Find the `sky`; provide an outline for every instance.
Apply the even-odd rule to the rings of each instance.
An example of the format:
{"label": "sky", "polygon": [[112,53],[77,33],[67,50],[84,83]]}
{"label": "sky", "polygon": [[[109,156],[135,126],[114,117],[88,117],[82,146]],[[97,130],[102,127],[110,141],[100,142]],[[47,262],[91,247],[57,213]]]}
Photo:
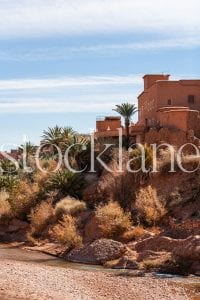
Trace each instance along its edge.
{"label": "sky", "polygon": [[114,114],[112,110],[116,105],[125,102],[131,102],[137,104],[137,96],[143,89],[142,75],[149,73],[170,73],[173,79],[200,78],[200,20],[199,16],[200,0],[122,0],[4,0],[0,0],[0,146],[8,147],[11,143],[17,145],[22,144],[24,138],[38,144],[43,130],[56,125],[69,126],[85,134],[94,130],[96,117]]}

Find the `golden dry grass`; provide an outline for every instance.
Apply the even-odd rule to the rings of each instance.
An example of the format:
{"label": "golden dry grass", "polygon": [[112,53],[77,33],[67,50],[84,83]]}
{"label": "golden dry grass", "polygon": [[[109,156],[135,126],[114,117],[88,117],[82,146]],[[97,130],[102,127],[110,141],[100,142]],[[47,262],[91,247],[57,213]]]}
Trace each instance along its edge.
{"label": "golden dry grass", "polygon": [[156,190],[151,187],[152,186],[148,186],[140,189],[136,197],[135,207],[136,207],[137,212],[140,223],[141,222],[149,226],[152,226],[159,222],[161,218],[165,215],[166,211],[163,204],[162,205],[162,201],[158,196]]}
{"label": "golden dry grass", "polygon": [[76,219],[73,217],[69,215],[65,215],[67,216],[64,216],[62,221],[58,221],[60,222],[54,226],[50,231],[50,235],[57,241],[62,244],[66,245],[69,249],[71,249],[78,246],[82,243],[82,239],[80,235],[78,234],[76,226]]}
{"label": "golden dry grass", "polygon": [[133,228],[132,228],[129,230],[125,232],[124,233],[122,236],[122,238],[123,240],[128,242],[129,241],[139,238],[145,234],[146,232],[146,230],[142,227],[144,226],[137,226]]}
{"label": "golden dry grass", "polygon": [[103,206],[98,206],[95,215],[96,219],[104,237],[112,238],[117,237],[118,237],[131,227],[131,217],[129,213],[125,213],[122,208],[121,208],[117,202],[109,202],[109,203]]}
{"label": "golden dry grass", "polygon": [[31,214],[29,215],[29,219],[31,223],[31,231],[34,236],[42,234],[42,232],[54,219],[54,209],[52,205],[51,201],[47,201],[49,202],[43,202],[35,208],[31,210]]}
{"label": "golden dry grass", "polygon": [[66,197],[57,203],[55,207],[55,214],[57,218],[61,218],[62,216],[67,214],[71,215],[75,215],[87,209],[86,204],[86,203],[82,201],[80,201],[75,198],[69,196],[67,197]]}
{"label": "golden dry grass", "polygon": [[9,194],[5,191],[2,190],[0,193],[0,218],[7,217],[11,217],[12,215],[11,207],[9,201],[8,202],[9,196]]}
{"label": "golden dry grass", "polygon": [[20,182],[17,189],[11,194],[10,201],[13,213],[16,217],[23,218],[28,214],[30,213],[31,208],[32,208],[36,205],[37,195],[39,191],[39,188],[37,183],[31,184],[24,180],[25,181],[20,181]]}

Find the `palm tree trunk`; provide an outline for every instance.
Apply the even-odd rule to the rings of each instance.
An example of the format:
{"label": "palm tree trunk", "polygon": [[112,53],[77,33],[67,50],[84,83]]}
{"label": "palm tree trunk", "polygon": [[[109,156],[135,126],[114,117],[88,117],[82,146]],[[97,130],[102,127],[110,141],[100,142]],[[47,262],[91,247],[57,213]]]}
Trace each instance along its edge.
{"label": "palm tree trunk", "polygon": [[130,149],[129,148],[129,143],[130,137],[129,130],[130,122],[129,118],[126,118],[125,121],[125,127],[126,131],[125,144],[126,150]]}

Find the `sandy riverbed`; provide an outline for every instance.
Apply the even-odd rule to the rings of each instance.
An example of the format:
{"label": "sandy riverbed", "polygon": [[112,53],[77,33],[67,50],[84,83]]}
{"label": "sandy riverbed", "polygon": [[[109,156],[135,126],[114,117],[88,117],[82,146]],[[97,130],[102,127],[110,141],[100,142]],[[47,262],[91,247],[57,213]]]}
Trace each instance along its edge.
{"label": "sandy riverbed", "polygon": [[[0,249],[0,300],[24,299],[39,300],[48,299],[65,300],[94,299],[98,300],[105,299],[110,300],[114,299],[133,300],[169,299],[178,300],[191,299],[187,294],[183,286],[175,284],[165,279],[156,279],[151,276],[143,277],[132,277],[130,272],[124,273],[120,272],[108,273],[101,271],[97,272],[58,267],[39,263],[37,260],[30,262],[13,258],[9,250],[4,249],[1,256],[1,247]],[[32,255],[30,252],[28,255]]]}

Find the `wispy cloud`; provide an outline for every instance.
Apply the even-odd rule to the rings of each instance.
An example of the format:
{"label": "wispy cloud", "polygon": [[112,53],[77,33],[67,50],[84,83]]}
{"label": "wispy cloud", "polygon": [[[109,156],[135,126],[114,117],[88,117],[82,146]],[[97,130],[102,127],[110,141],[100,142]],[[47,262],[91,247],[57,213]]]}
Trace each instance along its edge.
{"label": "wispy cloud", "polygon": [[1,50],[0,53],[0,60],[21,61],[37,61],[66,59],[70,56],[85,55],[110,55],[115,56],[123,54],[128,54],[139,51],[145,50],[152,51],[172,49],[191,49],[200,46],[200,36],[195,35],[182,38],[174,38],[157,40],[134,42],[130,43],[116,44],[99,44],[91,46],[67,47],[59,46],[61,47],[50,47],[31,49],[24,49],[16,50],[9,49],[5,51]]}
{"label": "wispy cloud", "polygon": [[45,89],[62,87],[93,86],[105,85],[103,86],[120,85],[134,84],[137,85],[142,83],[141,75],[137,75],[117,76],[113,75],[111,76],[98,76],[70,77],[48,78],[23,79],[0,80],[0,90],[12,90],[41,89]]}
{"label": "wispy cloud", "polygon": [[29,0],[31,1],[24,0],[14,1],[0,0],[0,37],[24,37],[60,35],[66,35],[104,33],[135,32],[148,31],[149,32],[185,33],[199,31],[200,25],[199,10],[200,12],[200,4],[199,0],[165,0],[164,2],[159,0],[102,0],[44,0]]}
{"label": "wispy cloud", "polygon": [[96,112],[100,111],[106,112],[112,109],[117,103],[121,103],[125,98],[128,101],[136,101],[137,97],[137,91],[141,90],[142,82],[141,75],[133,75],[121,76],[111,75],[109,76],[96,76],[74,77],[70,77],[26,79],[0,80],[0,113],[49,113],[53,112],[57,113],[70,112]]}
{"label": "wispy cloud", "polygon": [[[0,80],[0,114],[5,113],[46,113],[93,112],[104,112],[106,113],[112,109],[116,104],[120,104],[124,101],[129,101],[137,104],[137,97],[143,88],[142,74],[131,74],[124,76],[118,76],[114,75],[106,76],[93,76],[71,77],[18,79],[8,80]],[[172,79],[189,78],[193,78],[194,79],[199,77],[197,74],[193,76],[176,74]]]}
{"label": "wispy cloud", "polygon": [[[41,114],[48,113],[75,113],[79,112],[81,113],[96,112],[98,115],[98,112],[107,112],[113,109],[116,104],[120,104],[123,98],[122,95],[114,95],[110,94],[111,95],[104,95],[98,102],[98,95],[93,94],[92,97],[94,99],[92,102],[91,96],[87,98],[87,103],[84,103],[81,96],[76,103],[73,98],[67,101],[63,101],[57,100],[51,101],[40,99],[32,99],[28,101],[24,100],[24,101],[21,100],[13,102],[4,103],[0,103],[0,113],[38,113],[36,114],[43,113]],[[124,94],[131,101],[133,101],[134,96],[129,94]],[[120,97],[121,96],[121,100]]]}

